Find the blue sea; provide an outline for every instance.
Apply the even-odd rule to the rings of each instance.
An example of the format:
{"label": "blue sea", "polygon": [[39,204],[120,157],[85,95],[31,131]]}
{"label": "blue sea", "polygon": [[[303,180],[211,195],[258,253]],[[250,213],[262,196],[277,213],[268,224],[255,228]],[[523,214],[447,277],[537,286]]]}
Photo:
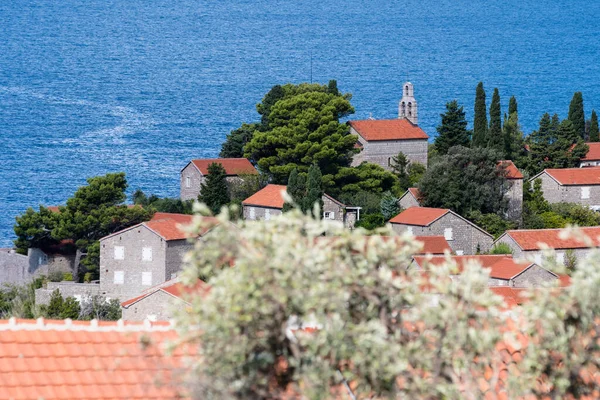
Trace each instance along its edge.
{"label": "blue sea", "polygon": [[62,204],[89,177],[113,171],[126,171],[132,192],[137,188],[163,196],[178,196],[178,173],[190,158],[215,157],[227,133],[242,123],[257,120],[255,105],[274,83],[337,80],[341,90],[352,93],[357,118],[395,118],[403,81],[412,80],[419,105],[420,125],[432,137],[446,102],[456,98],[463,104],[471,121],[476,83],[484,81],[490,100],[493,87],[499,87],[505,109],[511,94],[518,98],[521,122],[526,133],[534,129],[544,111],[566,116],[573,91],[583,91],[587,116],[593,108],[600,110],[600,78],[599,1],[513,0],[297,1],[87,0],[5,0],[0,3],[0,209],[0,246],[11,245],[14,217],[30,206]]}

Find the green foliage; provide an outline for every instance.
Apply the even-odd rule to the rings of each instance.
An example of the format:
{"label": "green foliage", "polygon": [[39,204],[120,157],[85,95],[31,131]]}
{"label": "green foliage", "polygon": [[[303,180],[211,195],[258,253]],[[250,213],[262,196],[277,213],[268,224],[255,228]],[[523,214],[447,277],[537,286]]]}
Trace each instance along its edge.
{"label": "green foliage", "polygon": [[[317,164],[328,181],[342,168],[348,166],[354,153],[353,147],[357,138],[349,133],[348,125],[340,123],[340,119],[354,112],[347,95],[336,95],[328,92],[328,87],[321,85],[305,85],[291,86],[281,87],[286,95],[268,108],[268,127],[263,131],[255,132],[251,141],[246,144],[244,155],[257,163],[261,171],[272,176],[274,182],[284,183],[292,169],[297,168],[300,173],[306,173],[311,165]],[[267,107],[260,107],[260,112],[267,112]],[[288,96],[287,91],[294,94]]]}
{"label": "green foliage", "polygon": [[416,187],[421,180],[424,175],[426,171],[426,167],[422,164],[417,162],[412,162],[408,167],[408,171],[410,187]]}
{"label": "green foliage", "polygon": [[141,189],[137,189],[132,196],[132,200],[135,205],[139,205],[150,210],[153,210],[157,212],[185,214],[192,214],[192,208],[193,202],[192,200],[184,201],[178,198],[161,198],[153,194],[148,197]]}
{"label": "green foliage", "polygon": [[504,139],[502,133],[501,107],[500,100],[499,89],[495,87],[490,107],[490,125],[488,133],[488,145],[489,147],[498,151],[504,151]]}
{"label": "green foliage", "polygon": [[551,211],[559,215],[565,219],[568,224],[582,226],[580,227],[595,226],[600,225],[600,214],[588,207],[575,203],[556,203],[550,205]]}
{"label": "green foliage", "polygon": [[482,81],[477,85],[476,93],[474,115],[474,124],[472,144],[473,147],[486,147],[488,143],[488,125],[487,118],[486,99],[486,95]]}
{"label": "green foliage", "polygon": [[347,167],[341,168],[335,178],[335,187],[332,187],[326,191],[336,198],[340,198],[345,195],[357,193],[363,191],[379,194],[389,191],[397,195],[401,193],[397,179],[391,172],[387,171],[381,166],[363,161],[358,167]]}
{"label": "green foliage", "polygon": [[401,152],[392,158],[391,167],[392,171],[396,176],[398,180],[399,191],[405,191],[409,188],[411,184],[408,171],[409,162],[406,156]]}
{"label": "green foliage", "polygon": [[40,278],[35,281],[26,285],[5,285],[0,288],[0,318],[5,319],[12,317],[19,318],[32,319],[37,317],[35,306],[35,289],[41,287]]}
{"label": "green foliage", "polygon": [[345,204],[354,206],[361,207],[361,219],[363,219],[365,214],[376,214],[380,213],[380,206],[381,202],[382,194],[369,192],[370,191],[359,191],[357,192],[350,192],[342,194],[339,200]]}
{"label": "green foliage", "polygon": [[517,228],[517,224],[515,222],[507,220],[503,218],[497,214],[487,213],[489,214],[483,214],[478,211],[474,211],[468,215],[470,220],[483,229],[494,236],[494,239],[496,239],[508,230],[515,229]]}
{"label": "green foliage", "polygon": [[286,202],[283,207],[282,212],[286,212],[294,209],[294,205],[301,205],[305,194],[306,188],[305,180],[303,175],[299,175],[298,171],[295,167],[289,175],[286,190],[289,195],[295,204]]}
{"label": "green foliage", "polygon": [[581,92],[575,92],[571,101],[569,108],[568,119],[573,125],[574,132],[582,141],[585,137],[585,119],[583,97]]}
{"label": "green foliage", "polygon": [[63,276],[62,280],[65,281],[73,281],[73,274],[71,273],[66,272],[62,274],[64,275]]}
{"label": "green foliage", "polygon": [[[313,213],[314,218],[321,218],[321,212],[323,209],[323,203],[322,199],[323,195],[323,187],[321,171],[317,165],[313,165],[308,169],[308,174],[306,188],[306,195],[304,201],[303,211],[306,213]],[[316,215],[312,212],[314,211],[315,202],[318,206],[319,211]]]}
{"label": "green foliage", "polygon": [[578,262],[577,257],[574,250],[572,249],[567,249],[565,252],[565,268],[566,266],[568,272],[571,273],[576,269]]}
{"label": "green foliage", "polygon": [[470,133],[467,129],[467,122],[463,107],[458,104],[457,100],[453,100],[453,101],[446,103],[446,112],[440,115],[441,117],[441,123],[437,128],[438,135],[434,141],[437,152],[442,155],[446,154],[450,148],[458,145],[460,146],[469,147],[471,140]]}
{"label": "green foliage", "polygon": [[14,242],[17,252],[20,254],[26,255],[29,248],[38,248],[45,250],[54,245],[58,244],[58,241],[52,237],[52,232],[58,223],[59,215],[42,206],[39,206],[39,211],[28,208],[24,214],[16,217],[16,223],[14,226],[14,231],[17,238]]}
{"label": "green foliage", "polygon": [[81,264],[85,267],[87,272],[84,273],[84,276],[91,273],[91,280],[95,280],[99,279],[99,272],[98,267],[100,264],[100,243],[98,239],[87,247],[86,257],[81,260]]}
{"label": "green foliage", "polygon": [[518,105],[515,96],[511,96],[510,101],[509,99],[508,114],[509,116],[514,114],[517,113],[518,115]]}
{"label": "green foliage", "polygon": [[83,283],[89,283],[93,280],[93,276],[92,273],[88,272],[87,271],[84,275]]}
{"label": "green foliage", "polygon": [[112,299],[108,301],[104,296],[96,295],[82,301],[80,314],[79,317],[80,320],[89,320],[94,319],[98,320],[115,321],[121,319],[122,315],[122,310],[119,301],[116,299]]}
{"label": "green foliage", "polygon": [[510,254],[512,255],[512,250],[508,244],[504,243],[496,243],[491,250],[490,253],[491,254],[495,255]]}
{"label": "green foliage", "polygon": [[497,152],[486,148],[475,148],[471,149],[458,146],[450,148],[450,152],[428,169],[419,185],[419,189],[424,199],[424,206],[444,208],[448,208],[464,216],[476,211],[486,214],[494,214],[503,215],[507,206],[504,190],[506,180],[503,168],[497,165],[497,161],[500,157]]}
{"label": "green foliage", "polygon": [[381,214],[383,216],[385,221],[388,221],[400,213],[399,198],[393,195],[389,192],[385,192],[382,197],[380,202]]}
{"label": "green foliage", "polygon": [[48,305],[41,306],[41,311],[45,318],[54,319],[78,319],[80,312],[79,302],[72,297],[63,298],[58,288],[52,292]]}
{"label": "green foliage", "polygon": [[592,110],[589,128],[589,141],[592,142],[596,142],[600,141],[599,134],[598,118],[595,110]]}
{"label": "green foliage", "polygon": [[201,190],[197,200],[207,205],[214,214],[218,214],[223,206],[225,206],[231,201],[227,185],[226,178],[227,175],[225,169],[221,163],[211,163],[208,167],[208,174],[205,180],[201,185]]}
{"label": "green foliage", "polygon": [[368,231],[372,231],[378,228],[385,226],[386,220],[384,216],[378,212],[374,214],[367,214],[361,215],[361,219],[355,223],[355,228],[363,228]]}
{"label": "green foliage", "polygon": [[259,124],[248,124],[244,123],[241,127],[230,132],[227,136],[224,143],[223,142],[219,156],[221,158],[242,158],[244,155],[244,147],[252,138],[255,131],[259,129]]}
{"label": "green foliage", "polygon": [[64,272],[62,271],[53,271],[48,274],[48,280],[51,282],[61,282],[64,278]]}
{"label": "green foliage", "polygon": [[518,167],[526,166],[526,161],[522,160],[527,156],[524,145],[523,133],[520,126],[517,113],[514,112],[505,117],[503,128],[503,136],[504,144],[503,142],[504,158],[506,160],[513,160]]}

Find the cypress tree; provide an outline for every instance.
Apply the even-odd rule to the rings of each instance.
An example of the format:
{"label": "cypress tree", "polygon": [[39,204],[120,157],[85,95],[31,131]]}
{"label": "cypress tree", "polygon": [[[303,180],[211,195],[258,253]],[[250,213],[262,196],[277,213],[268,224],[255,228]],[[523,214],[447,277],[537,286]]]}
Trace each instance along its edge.
{"label": "cypress tree", "polygon": [[571,121],[576,132],[582,139],[585,139],[585,117],[584,110],[583,97],[581,92],[575,92],[571,101],[569,109],[568,120]]}
{"label": "cypress tree", "polygon": [[487,121],[486,98],[484,87],[482,81],[477,85],[476,94],[474,112],[474,121],[473,138],[472,147],[485,147],[487,144]]}
{"label": "cypress tree", "polygon": [[446,112],[440,115],[441,117],[441,124],[437,128],[438,136],[434,139],[435,147],[439,154],[442,155],[447,154],[449,148],[459,145],[466,147],[470,147],[470,134],[467,128],[467,122],[463,108],[456,100],[446,103]]}
{"label": "cypress tree", "polygon": [[[296,205],[302,206],[305,196],[306,189],[304,176],[299,174],[297,168],[294,168],[290,174],[288,181],[287,188],[287,192],[293,200]],[[286,202],[284,206],[282,211],[285,212],[291,210],[294,206],[291,204]]]}
{"label": "cypress tree", "polygon": [[504,147],[504,139],[502,135],[501,108],[499,90],[495,87],[490,107],[490,126],[488,134],[488,147],[492,148],[496,150],[502,151]]}
{"label": "cypress tree", "polygon": [[589,141],[592,142],[596,142],[600,141],[599,134],[598,118],[596,113],[595,110],[592,110],[590,123],[589,132]]}
{"label": "cypress tree", "polygon": [[[309,167],[307,182],[306,187],[306,194],[304,206],[304,211],[307,213],[311,213],[313,209],[314,204],[318,202],[320,211],[324,210],[323,209],[323,205],[322,198],[323,194],[322,181],[322,173],[317,165],[314,164]],[[316,215],[313,216],[320,217]]]}
{"label": "cypress tree", "polygon": [[214,215],[220,212],[222,206],[227,205],[230,201],[230,197],[226,180],[226,172],[221,163],[211,163],[208,168],[208,174],[205,181],[201,185],[201,191],[198,200],[206,204]]}
{"label": "cypress tree", "polygon": [[401,151],[397,156],[392,157],[391,169],[398,179],[400,188],[403,191],[407,190],[410,186],[410,182],[408,170],[409,161]]}
{"label": "cypress tree", "polygon": [[518,115],[518,104],[516,99],[515,96],[511,96],[510,101],[509,99],[508,116],[509,118],[513,113],[517,113]]}

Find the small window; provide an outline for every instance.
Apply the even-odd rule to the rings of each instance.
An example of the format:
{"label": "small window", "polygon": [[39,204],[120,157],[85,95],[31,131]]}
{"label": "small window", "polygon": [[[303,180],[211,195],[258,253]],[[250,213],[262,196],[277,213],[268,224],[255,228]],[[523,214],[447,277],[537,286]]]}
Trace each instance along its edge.
{"label": "small window", "polygon": [[142,257],[143,261],[152,261],[152,247],[144,247],[142,250]]}
{"label": "small window", "polygon": [[189,176],[187,176],[185,182],[186,188],[190,188],[191,186],[191,177]]}
{"label": "small window", "polygon": [[581,199],[589,199],[590,197],[590,187],[582,187],[581,190]]}
{"label": "small window", "polygon": [[266,220],[270,220],[271,218],[270,210],[266,208],[264,218]]}
{"label": "small window", "polygon": [[324,219],[333,220],[335,219],[335,213],[330,211],[326,212],[324,212]]}
{"label": "small window", "polygon": [[114,259],[117,260],[124,260],[124,247],[122,246],[115,246],[114,249]]}
{"label": "small window", "polygon": [[453,229],[451,228],[445,228],[444,232],[444,236],[446,240],[453,240]]}
{"label": "small window", "polygon": [[124,284],[124,271],[115,271],[114,274],[114,284]]}
{"label": "small window", "polygon": [[255,220],[256,218],[255,208],[253,207],[249,207],[249,219],[251,220]]}
{"label": "small window", "polygon": [[39,256],[38,261],[38,265],[43,265],[47,264],[48,260],[48,259],[47,255],[43,254],[44,255]]}
{"label": "small window", "polygon": [[152,284],[152,272],[142,272],[142,285],[145,286],[151,286]]}
{"label": "small window", "polygon": [[464,251],[462,250],[456,250],[456,254],[457,256],[461,256],[464,255]]}

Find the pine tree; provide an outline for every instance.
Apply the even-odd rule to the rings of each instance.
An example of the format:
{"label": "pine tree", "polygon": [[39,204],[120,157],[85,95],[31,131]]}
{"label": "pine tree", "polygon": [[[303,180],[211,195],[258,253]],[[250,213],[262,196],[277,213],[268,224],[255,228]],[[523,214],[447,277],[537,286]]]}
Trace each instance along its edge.
{"label": "pine tree", "polygon": [[407,190],[410,186],[410,179],[408,171],[409,162],[405,155],[401,152],[396,156],[392,158],[391,167],[392,171],[398,179],[400,188],[403,191]]}
{"label": "pine tree", "polygon": [[576,133],[583,139],[585,140],[585,117],[584,110],[583,97],[581,92],[575,92],[572,99],[570,104],[568,118],[572,123]]}
{"label": "pine tree", "polygon": [[592,142],[596,142],[600,141],[599,134],[598,118],[596,113],[595,110],[592,110],[590,123],[589,130],[589,141]]}
{"label": "pine tree", "polygon": [[[297,168],[294,168],[290,174],[288,179],[287,190],[288,195],[290,196],[296,205],[302,206],[306,193],[305,180],[303,175],[299,174]],[[282,211],[286,212],[292,209],[293,205],[289,203],[285,203]]]}
{"label": "pine tree", "polygon": [[459,145],[466,147],[470,147],[470,134],[467,128],[467,122],[463,108],[456,100],[446,103],[446,112],[440,115],[441,117],[441,123],[437,128],[438,135],[435,139],[434,143],[438,153],[442,155],[447,154],[449,148]]}
{"label": "pine tree", "polygon": [[381,199],[380,204],[381,213],[386,221],[388,221],[400,213],[399,199],[390,192],[388,191],[383,194]]}
{"label": "pine tree", "polygon": [[518,115],[518,104],[516,99],[515,96],[511,96],[510,101],[509,99],[508,116],[509,118],[512,114],[517,113]]}
{"label": "pine tree", "polygon": [[492,148],[496,150],[502,151],[504,147],[504,139],[502,135],[501,114],[501,110],[500,97],[498,88],[495,87],[490,107],[490,126],[488,134],[488,147]]}
{"label": "pine tree", "polygon": [[[306,189],[306,195],[304,205],[304,211],[307,213],[311,213],[314,208],[315,203],[319,203],[319,210],[323,211],[323,203],[322,199],[323,193],[322,176],[321,172],[319,168],[315,163],[309,168]],[[313,215],[316,217],[320,217],[320,215]]]}
{"label": "pine tree", "polygon": [[219,163],[211,163],[208,168],[208,174],[205,180],[201,185],[201,191],[198,200],[206,204],[212,212],[214,214],[218,214],[223,206],[227,205],[230,201],[230,197],[227,185],[225,168]]}
{"label": "pine tree", "polygon": [[481,81],[477,87],[476,92],[474,120],[473,138],[472,147],[483,147],[487,146],[488,139],[487,138],[487,132],[488,128],[487,123],[486,96],[483,84]]}

